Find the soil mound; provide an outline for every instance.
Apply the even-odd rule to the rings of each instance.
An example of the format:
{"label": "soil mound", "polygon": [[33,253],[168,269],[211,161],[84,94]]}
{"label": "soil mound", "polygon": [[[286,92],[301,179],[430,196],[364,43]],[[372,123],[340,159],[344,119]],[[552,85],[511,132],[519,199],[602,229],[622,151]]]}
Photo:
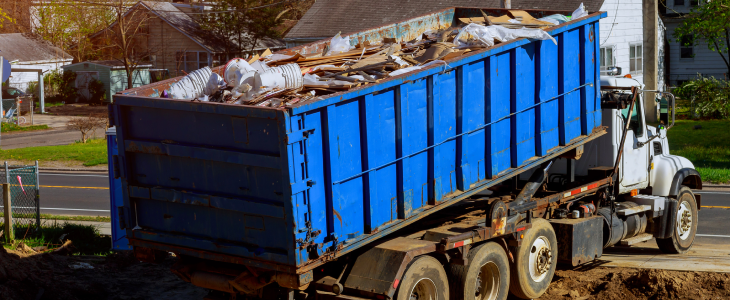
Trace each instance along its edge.
{"label": "soil mound", "polygon": [[550,288],[540,299],[550,300],[557,299],[578,299],[582,300],[593,299],[626,300],[631,299],[730,299],[730,273],[685,272],[661,270],[610,268],[596,268],[587,270],[557,270]]}

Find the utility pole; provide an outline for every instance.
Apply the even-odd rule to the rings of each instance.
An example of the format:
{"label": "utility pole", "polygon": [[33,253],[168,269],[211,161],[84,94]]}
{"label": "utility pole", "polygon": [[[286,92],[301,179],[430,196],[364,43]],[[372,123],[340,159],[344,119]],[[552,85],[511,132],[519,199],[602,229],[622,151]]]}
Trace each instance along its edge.
{"label": "utility pole", "polygon": [[[643,24],[643,51],[642,55],[643,63],[643,81],[646,90],[659,90],[658,81],[659,53],[658,41],[664,39],[658,36],[659,17],[658,10],[658,0],[642,0]],[[657,104],[655,100],[655,93],[651,92],[645,92],[643,96],[646,114],[647,122],[657,122]]]}

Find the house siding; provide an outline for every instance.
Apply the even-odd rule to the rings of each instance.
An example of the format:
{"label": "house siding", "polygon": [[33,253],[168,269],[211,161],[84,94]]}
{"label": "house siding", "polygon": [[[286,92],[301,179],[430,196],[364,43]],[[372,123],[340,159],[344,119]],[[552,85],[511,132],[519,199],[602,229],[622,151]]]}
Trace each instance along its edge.
{"label": "house siding", "polygon": [[[614,55],[616,62],[615,66],[622,68],[622,75],[630,74],[629,53],[630,55],[629,45],[643,44],[643,25],[642,0],[606,0],[601,7],[601,11],[607,11],[607,17],[600,20],[600,41],[601,47],[606,47],[613,46],[614,50]],[[631,76],[643,84],[643,73],[636,73]]]}
{"label": "house siding", "polygon": [[681,20],[671,19],[665,19],[664,21],[667,27],[666,37],[669,45],[668,57],[664,56],[669,63],[669,70],[667,75],[668,85],[676,86],[679,82],[695,78],[700,74],[707,76],[713,76],[717,78],[726,78],[726,74],[729,70],[719,53],[710,50],[705,42],[701,42],[693,47],[694,58],[681,58],[680,43],[673,36],[675,29],[681,24]]}
{"label": "house siding", "polygon": [[[184,70],[184,66],[179,66],[176,60],[176,53],[179,51],[202,51],[209,52],[204,48],[173,27],[163,20],[158,18],[154,18],[148,21],[150,23],[149,28],[150,38],[148,41],[148,47],[155,57],[151,62],[153,69],[167,69],[172,77],[184,75],[180,70]],[[213,56],[208,52],[209,64],[213,62],[209,58]]]}

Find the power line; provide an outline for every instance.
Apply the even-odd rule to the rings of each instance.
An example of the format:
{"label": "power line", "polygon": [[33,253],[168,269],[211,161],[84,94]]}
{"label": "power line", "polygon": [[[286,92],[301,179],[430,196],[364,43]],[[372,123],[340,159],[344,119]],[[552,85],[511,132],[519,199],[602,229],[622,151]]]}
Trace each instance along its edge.
{"label": "power line", "polygon": [[616,18],[618,14],[618,10],[620,2],[620,0],[617,0],[617,4],[616,9],[614,15],[614,19],[609,32],[605,40],[601,44],[601,46],[605,44],[608,40],[616,23]]}
{"label": "power line", "polygon": [[[228,10],[219,11],[187,12],[187,13],[180,10],[158,10],[150,7],[151,10],[158,12],[180,13],[191,14],[213,14],[222,13],[243,12],[251,10],[263,8],[277,5],[282,3],[289,2],[296,2],[296,0],[286,0],[264,5],[249,8]],[[87,4],[91,6],[104,6],[113,8],[117,8],[121,6],[110,4],[95,2],[80,0],[76,0],[73,2],[83,3]],[[73,5],[74,3],[67,3],[60,3],[48,4],[51,5]],[[122,6],[122,8],[129,9],[136,5],[136,2],[135,5],[127,6]],[[194,6],[189,6],[192,8]]]}

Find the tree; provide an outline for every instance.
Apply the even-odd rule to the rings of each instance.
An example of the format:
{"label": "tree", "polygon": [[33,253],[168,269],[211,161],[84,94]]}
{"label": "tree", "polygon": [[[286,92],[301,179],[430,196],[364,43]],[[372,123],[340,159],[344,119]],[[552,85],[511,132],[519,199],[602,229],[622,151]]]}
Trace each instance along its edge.
{"label": "tree", "polygon": [[99,33],[99,38],[103,39],[102,45],[99,49],[104,57],[110,58],[121,62],[125,68],[127,79],[127,88],[133,88],[133,83],[134,73],[143,62],[148,62],[151,56],[162,50],[152,48],[148,42],[149,34],[149,22],[157,17],[153,14],[140,2],[129,8],[126,0],[109,0],[103,5],[109,7],[113,11],[114,17],[104,30]]}
{"label": "tree", "polygon": [[280,38],[283,33],[281,26],[287,16],[294,19],[299,19],[314,2],[313,0],[301,1],[242,0],[219,0],[213,9],[214,13],[204,14],[200,19],[201,27],[206,30],[210,30],[222,37],[225,41],[226,52],[229,57],[253,52],[261,40],[269,38]]}
{"label": "tree", "polygon": [[0,0],[0,33],[27,33],[31,31],[30,24],[30,13],[31,1],[23,0]]}
{"label": "tree", "polygon": [[730,0],[713,0],[711,1],[702,1],[699,5],[694,7],[690,13],[684,16],[682,23],[673,33],[674,38],[685,46],[699,45],[700,42],[706,42],[709,49],[719,54],[725,63],[728,70],[728,74],[730,74],[730,57],[728,52],[730,44]]}
{"label": "tree", "polygon": [[224,46],[226,57],[230,58],[238,55],[243,52],[239,42],[245,31],[244,27],[239,25],[241,24],[243,16],[240,12],[234,11],[228,1],[219,1],[214,4],[212,10],[218,12],[226,11],[226,13],[215,13],[205,14],[200,17],[200,24],[202,29],[207,30],[218,36],[221,36]]}
{"label": "tree", "polygon": [[15,20],[12,18],[5,12],[1,9],[0,10],[0,28],[3,28],[4,23],[7,22],[11,23],[15,23]]}
{"label": "tree", "polygon": [[68,121],[67,126],[72,129],[80,131],[82,135],[81,142],[86,143],[90,137],[94,135],[96,130],[103,127],[104,129],[108,124],[108,119],[105,115],[101,114],[102,115],[91,115],[84,117],[75,117]]}
{"label": "tree", "polygon": [[101,30],[113,21],[113,11],[104,0],[87,0],[83,1],[65,0],[38,0],[35,5],[34,20],[34,27],[35,33],[56,46],[73,55],[75,61],[82,61],[95,58],[96,52],[89,40],[88,36]]}

